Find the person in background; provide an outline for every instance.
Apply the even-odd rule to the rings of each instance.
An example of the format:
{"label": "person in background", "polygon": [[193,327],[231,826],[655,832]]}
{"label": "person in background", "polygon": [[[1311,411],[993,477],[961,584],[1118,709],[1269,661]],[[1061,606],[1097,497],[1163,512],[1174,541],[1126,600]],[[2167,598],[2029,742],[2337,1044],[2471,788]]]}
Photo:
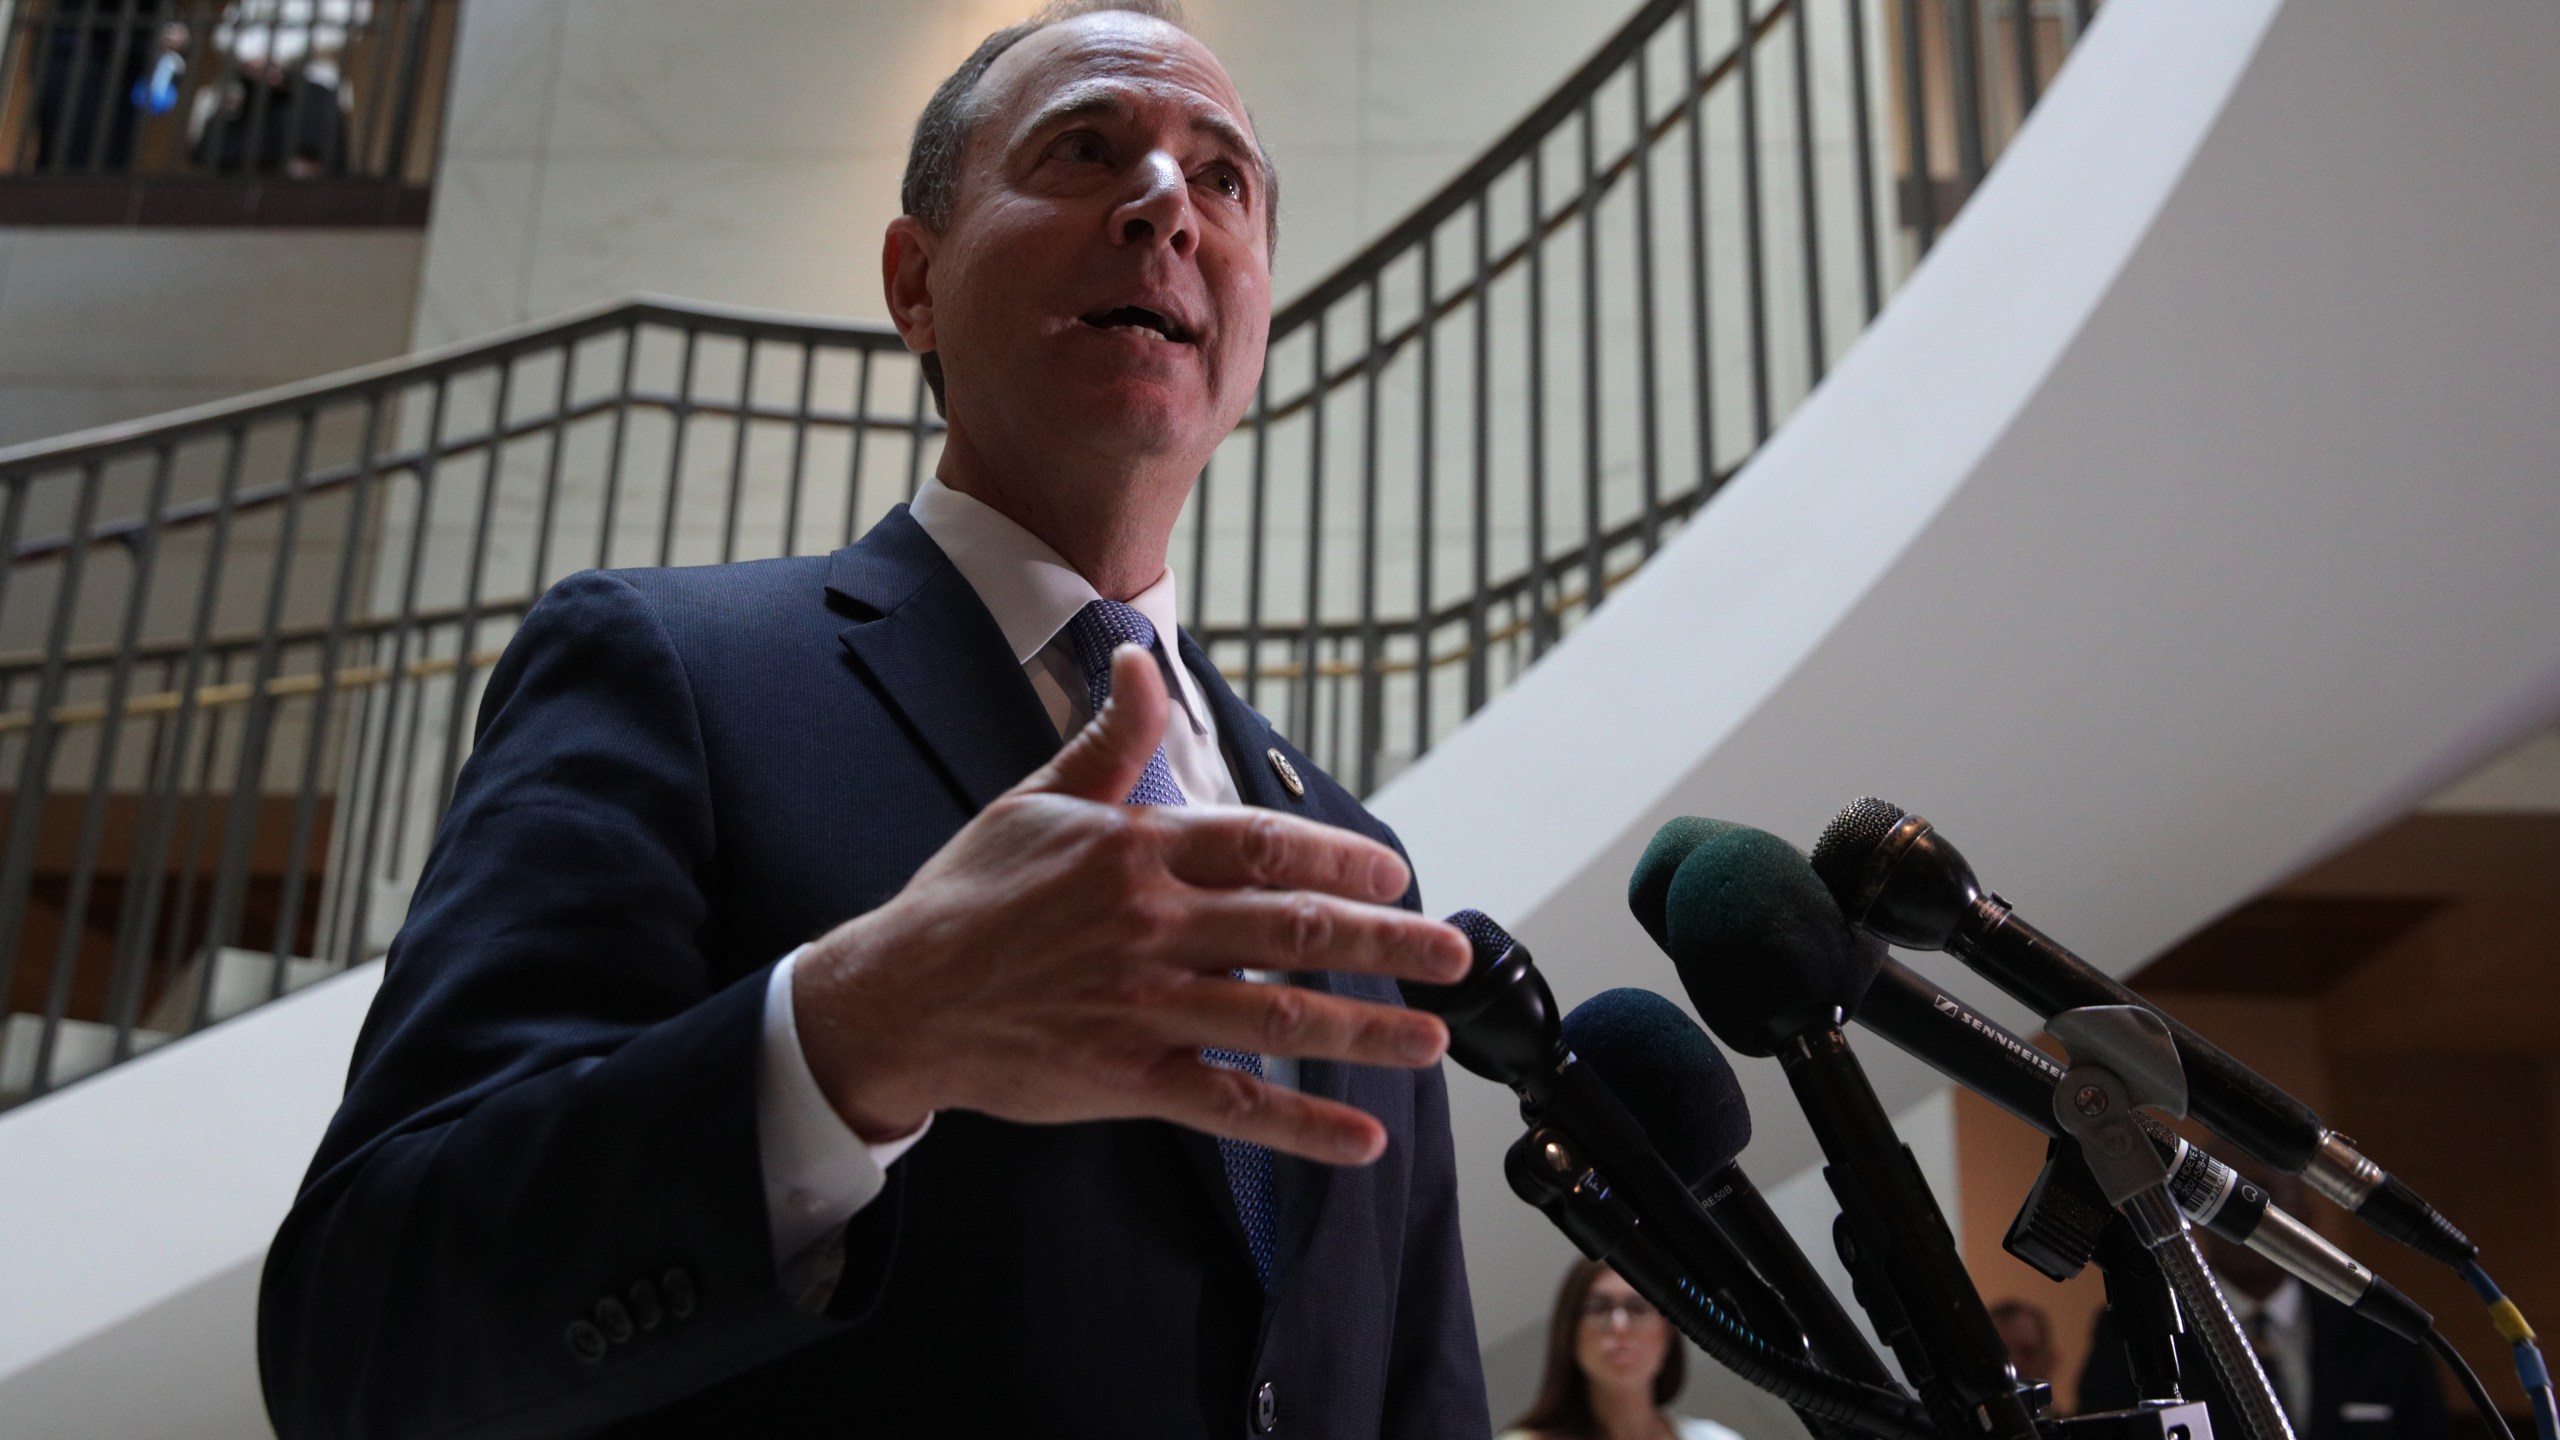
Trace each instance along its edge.
{"label": "person in background", "polygon": [[1531,1406],[1499,1440],[1742,1440],[1738,1433],[1716,1422],[1672,1415],[1664,1407],[1681,1389],[1685,1374],[1685,1355],[1668,1321],[1614,1271],[1599,1261],[1583,1260],[1566,1273],[1552,1315],[1540,1388]]}
{"label": "person in background", "polygon": [[[2445,1430],[2444,1400],[2431,1355],[2361,1319],[2328,1297],[2314,1293],[2273,1263],[2244,1246],[2199,1231],[2202,1249],[2241,1328],[2251,1341],[2299,1440],[2442,1440]],[[2107,1314],[2101,1311],[2078,1388],[2081,1413],[2123,1408],[2136,1401],[2127,1359]],[[2178,1343],[2183,1392],[2214,1407],[2218,1430],[2227,1405],[2199,1345],[2186,1335]],[[2297,1177],[2243,1167],[2244,1177],[2266,1189],[2275,1204],[2297,1215],[2310,1213],[2308,1192]]]}
{"label": "person in background", "polygon": [[2050,1383],[2054,1377],[2055,1363],[2050,1319],[2042,1308],[2028,1301],[2013,1298],[2000,1301],[1991,1307],[1990,1315],[2021,1381]]}
{"label": "person in background", "polygon": [[164,0],[57,0],[26,18],[27,36],[43,36],[32,61],[37,79],[37,100],[29,118],[34,144],[33,166],[38,173],[124,173],[131,164],[140,116],[132,93],[167,53],[184,44],[185,29],[164,19]]}
{"label": "person in background", "polygon": [[341,68],[350,41],[372,21],[372,0],[232,0],[211,33],[212,48],[223,58],[226,82],[199,91],[191,125],[197,164],[220,173],[283,173],[297,179],[340,173],[346,167],[346,110],[353,100]]}

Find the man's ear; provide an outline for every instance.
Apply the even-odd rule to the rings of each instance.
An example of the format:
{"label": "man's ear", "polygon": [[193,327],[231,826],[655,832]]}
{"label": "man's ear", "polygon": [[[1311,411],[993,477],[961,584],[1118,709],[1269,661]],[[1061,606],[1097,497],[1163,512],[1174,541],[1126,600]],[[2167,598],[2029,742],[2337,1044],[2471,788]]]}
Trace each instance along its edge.
{"label": "man's ear", "polygon": [[903,215],[891,221],[885,233],[882,257],[883,285],[890,317],[910,352],[927,353],[937,350],[933,303],[929,277],[934,245],[938,239],[916,217]]}

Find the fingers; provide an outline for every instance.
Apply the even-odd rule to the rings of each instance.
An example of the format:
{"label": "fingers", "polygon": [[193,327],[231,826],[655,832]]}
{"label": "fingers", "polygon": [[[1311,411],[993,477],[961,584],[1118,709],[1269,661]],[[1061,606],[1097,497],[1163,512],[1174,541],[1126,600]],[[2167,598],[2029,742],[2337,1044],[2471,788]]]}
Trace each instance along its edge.
{"label": "fingers", "polygon": [[1431,1014],[1336,996],[1287,985],[1219,979],[1199,981],[1186,989],[1179,1011],[1166,1014],[1163,1027],[1177,1043],[1243,1052],[1393,1068],[1416,1068],[1434,1063],[1445,1053],[1449,1036],[1444,1022]]}
{"label": "fingers", "polygon": [[1258,887],[1319,891],[1352,899],[1391,902],[1404,895],[1411,878],[1405,863],[1391,847],[1357,834],[1290,815],[1232,806],[1170,808],[1151,818],[1167,827],[1166,866],[1176,877],[1195,885],[1221,888]]}
{"label": "fingers", "polygon": [[1466,937],[1447,923],[1395,908],[1351,902],[1306,891],[1196,892],[1185,907],[1182,929],[1165,942],[1168,957],[1201,969],[1324,970],[1364,973],[1438,984],[1453,983],[1468,974],[1473,954]]}
{"label": "fingers", "polygon": [[1204,1062],[1191,1053],[1168,1053],[1148,1076],[1148,1109],[1159,1117],[1219,1136],[1252,1142],[1321,1163],[1356,1165],[1371,1163],[1383,1153],[1387,1136],[1377,1119],[1353,1107],[1316,1098]]}
{"label": "fingers", "polygon": [[1136,785],[1149,759],[1161,743],[1170,704],[1159,672],[1149,652],[1133,645],[1122,645],[1113,654],[1111,694],[1103,710],[1062,748],[1058,755],[1015,787],[1015,793],[1037,791],[1063,794],[1101,803],[1119,804]]}

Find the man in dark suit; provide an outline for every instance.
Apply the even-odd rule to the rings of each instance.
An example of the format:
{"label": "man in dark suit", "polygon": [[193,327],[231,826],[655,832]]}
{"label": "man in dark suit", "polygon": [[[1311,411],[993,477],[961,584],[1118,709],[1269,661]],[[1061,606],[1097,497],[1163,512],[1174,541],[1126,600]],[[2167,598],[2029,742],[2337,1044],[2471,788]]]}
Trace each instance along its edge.
{"label": "man in dark suit", "polygon": [[1468,964],[1464,938],[1425,917],[1392,835],[1232,694],[1175,625],[1164,547],[1191,480],[1255,391],[1268,321],[1271,175],[1223,69],[1174,23],[1118,10],[1057,14],[990,38],[927,107],[883,266],[893,317],[932,373],[951,425],[937,477],[856,545],[827,558],[572,576],[535,608],[489,682],[475,746],[389,962],[340,1111],[270,1254],[261,1299],[261,1370],[281,1434],[1484,1436],[1488,1428],[1460,1254],[1438,1020],[1398,1005],[1395,979],[1454,980]]}
{"label": "man in dark suit", "polygon": [[[2256,1252],[2204,1232],[2201,1245],[2299,1440],[2443,1440],[2444,1404],[2432,1356],[2316,1293]],[[2078,1408],[2085,1413],[2131,1406],[2137,1399],[2127,1356],[2109,1314],[2101,1312],[2079,1383]],[[2208,1403],[2220,1434],[2230,1407],[2201,1346],[2184,1334],[2177,1345],[2183,1393]],[[2308,1193],[2296,1176],[2261,1171],[2250,1175],[2285,1210],[2305,1214]]]}

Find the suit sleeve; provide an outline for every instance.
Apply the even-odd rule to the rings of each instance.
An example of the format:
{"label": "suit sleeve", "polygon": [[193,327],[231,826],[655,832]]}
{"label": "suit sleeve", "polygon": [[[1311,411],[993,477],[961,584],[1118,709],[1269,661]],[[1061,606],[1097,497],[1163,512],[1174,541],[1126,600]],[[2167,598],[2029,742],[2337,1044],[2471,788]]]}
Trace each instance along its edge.
{"label": "suit sleeve", "polygon": [[[775,1358],[833,1332],[832,1323],[788,1304],[774,1272],[757,1141],[756,1099],[766,973],[717,977],[703,949],[714,828],[700,735],[680,659],[647,603],[622,579],[591,573],[565,580],[533,610],[489,679],[476,737],[357,1046],[346,1095],[267,1259],[260,1299],[259,1352],[268,1405],[280,1435],[535,1435],[588,1431]],[[865,1211],[860,1231],[894,1226],[894,1195]]]}

